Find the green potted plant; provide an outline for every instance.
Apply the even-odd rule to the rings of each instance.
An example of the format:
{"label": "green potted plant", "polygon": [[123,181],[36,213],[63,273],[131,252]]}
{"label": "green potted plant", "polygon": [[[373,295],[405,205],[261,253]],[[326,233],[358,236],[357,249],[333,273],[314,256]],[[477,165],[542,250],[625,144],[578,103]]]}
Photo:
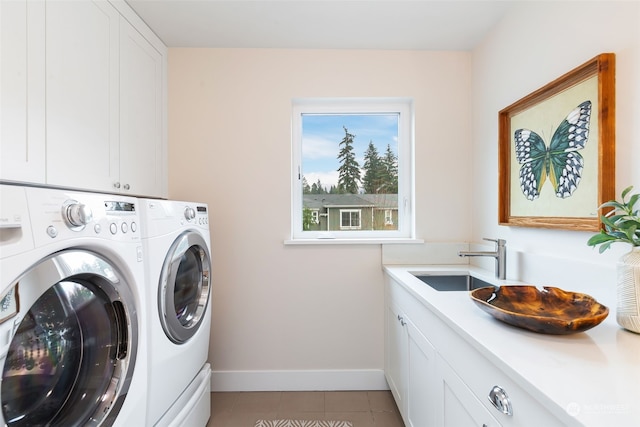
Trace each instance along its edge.
{"label": "green potted plant", "polygon": [[603,253],[614,243],[626,243],[631,245],[631,251],[620,258],[617,264],[617,303],[616,318],[621,327],[640,334],[640,207],[636,208],[636,205],[640,199],[640,194],[633,194],[627,199],[634,186],[629,186],[621,192],[621,201],[612,200],[601,205],[600,208],[614,208],[601,217],[603,227],[598,234],[593,235],[586,243],[590,246],[599,246],[599,252]]}

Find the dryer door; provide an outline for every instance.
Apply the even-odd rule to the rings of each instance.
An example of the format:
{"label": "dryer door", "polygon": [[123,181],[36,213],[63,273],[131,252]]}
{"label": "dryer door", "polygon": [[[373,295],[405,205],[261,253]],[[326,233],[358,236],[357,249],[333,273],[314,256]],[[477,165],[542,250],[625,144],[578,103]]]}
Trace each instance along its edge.
{"label": "dryer door", "polygon": [[107,426],[113,424],[128,391],[136,360],[138,321],[132,295],[126,279],[117,268],[98,255],[87,251],[67,250],[52,255],[36,264],[14,283],[0,301],[0,335],[11,339],[1,343],[2,380],[0,390],[2,412],[0,424],[10,426]]}
{"label": "dryer door", "polygon": [[202,235],[194,231],[186,231],[175,240],[168,252],[164,262],[160,279],[158,299],[160,318],[165,333],[170,340],[177,344],[181,344],[187,341],[196,333],[202,322],[209,302],[210,288],[210,270],[211,266],[210,255]]}

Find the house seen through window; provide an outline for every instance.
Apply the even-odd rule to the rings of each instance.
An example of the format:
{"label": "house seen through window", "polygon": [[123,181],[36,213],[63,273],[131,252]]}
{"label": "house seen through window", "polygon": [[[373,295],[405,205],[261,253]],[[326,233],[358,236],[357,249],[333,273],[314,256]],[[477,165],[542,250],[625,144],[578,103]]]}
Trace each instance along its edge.
{"label": "house seen through window", "polygon": [[350,99],[346,100],[300,100],[294,103],[293,130],[293,195],[292,200],[293,238],[311,239],[318,238],[412,238],[412,184],[411,180],[412,125],[411,102],[405,99]]}

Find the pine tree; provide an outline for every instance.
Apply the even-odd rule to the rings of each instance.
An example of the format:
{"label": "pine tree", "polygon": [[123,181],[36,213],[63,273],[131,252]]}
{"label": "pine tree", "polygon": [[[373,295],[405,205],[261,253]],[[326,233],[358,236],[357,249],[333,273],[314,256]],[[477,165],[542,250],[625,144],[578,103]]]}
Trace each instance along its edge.
{"label": "pine tree", "polygon": [[387,170],[380,157],[375,146],[371,140],[364,155],[364,164],[365,174],[362,181],[364,192],[370,194],[381,193],[386,193],[386,181],[385,181]]}
{"label": "pine tree", "polygon": [[385,184],[384,193],[393,194],[398,194],[398,173],[397,156],[393,152],[389,144],[385,153],[385,155],[381,159],[381,165],[384,170],[384,178]]}
{"label": "pine tree", "polygon": [[341,164],[337,170],[339,174],[338,187],[339,193],[357,194],[361,179],[360,174],[360,168],[358,163],[355,158],[353,143],[355,135],[349,133],[347,128],[343,126],[345,132],[345,136],[339,144],[341,148],[338,154],[337,159],[341,161]]}
{"label": "pine tree", "polygon": [[302,186],[303,194],[309,194],[311,193],[311,189],[306,179],[307,178],[303,176],[302,179]]}

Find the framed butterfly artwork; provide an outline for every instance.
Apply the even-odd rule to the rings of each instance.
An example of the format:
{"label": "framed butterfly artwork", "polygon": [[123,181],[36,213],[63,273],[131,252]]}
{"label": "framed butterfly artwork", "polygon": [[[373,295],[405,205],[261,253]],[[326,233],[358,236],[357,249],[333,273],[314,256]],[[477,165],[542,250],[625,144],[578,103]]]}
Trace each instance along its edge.
{"label": "framed butterfly artwork", "polygon": [[503,225],[595,231],[601,228],[599,207],[602,203],[615,198],[615,54],[603,53],[500,111],[499,116],[499,207],[499,224]]}

